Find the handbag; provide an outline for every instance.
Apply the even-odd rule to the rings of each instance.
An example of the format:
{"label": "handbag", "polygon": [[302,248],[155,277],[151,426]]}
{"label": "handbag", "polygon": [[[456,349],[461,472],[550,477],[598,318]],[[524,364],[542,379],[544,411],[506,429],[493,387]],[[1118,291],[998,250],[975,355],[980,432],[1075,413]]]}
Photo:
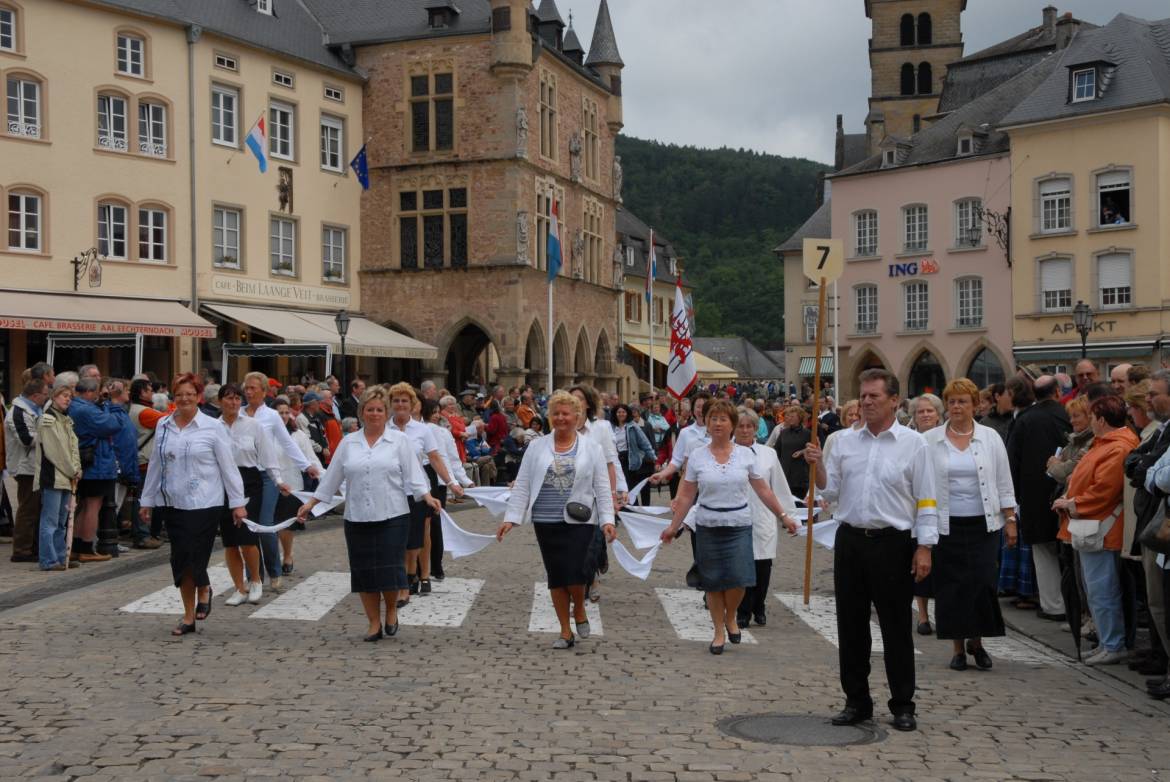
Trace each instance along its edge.
{"label": "handbag", "polygon": [[1151,551],[1165,555],[1170,555],[1170,511],[1161,520],[1151,519],[1138,537],[1138,541],[1141,546]]}
{"label": "handbag", "polygon": [[582,503],[576,502],[568,502],[565,509],[570,518],[579,523],[585,523],[590,521],[592,514],[592,508]]}
{"label": "handbag", "polygon": [[1099,552],[1103,550],[1105,538],[1115,523],[1122,509],[1120,502],[1108,517],[1102,520],[1070,519],[1068,525],[1072,546],[1075,550],[1085,552]]}

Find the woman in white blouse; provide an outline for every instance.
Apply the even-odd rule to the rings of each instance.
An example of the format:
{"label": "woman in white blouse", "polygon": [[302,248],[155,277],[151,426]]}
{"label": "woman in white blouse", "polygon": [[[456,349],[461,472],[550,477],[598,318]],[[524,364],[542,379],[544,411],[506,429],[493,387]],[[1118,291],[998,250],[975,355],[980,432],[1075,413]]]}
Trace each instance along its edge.
{"label": "woman in white blouse", "polygon": [[140,515],[144,524],[149,524],[154,507],[159,507],[170,539],[170,559],[174,584],[179,588],[183,604],[183,618],[171,635],[180,636],[195,632],[197,592],[206,590],[202,603],[210,604],[211,591],[207,568],[221,516],[225,492],[234,524],[241,524],[247,513],[244,489],[235,461],[230,434],[222,422],[201,412],[198,407],[204,386],[195,375],[187,373],[176,377],[172,385],[176,412],[159,421],[140,503]]}
{"label": "woman in white blouse", "polygon": [[[773,561],[777,548],[777,519],[756,494],[752,493],[748,496],[752,519],[752,542],[756,581],[754,586],[747,587],[737,612],[737,625],[741,628],[747,627],[752,619],[760,626],[766,625],[766,606]],[[775,494],[784,510],[784,518],[790,519],[795,527],[796,505],[775,449],[757,443],[757,439],[760,417],[748,407],[739,407],[739,418],[735,430],[735,445],[749,448],[755,454],[757,470]]]}
{"label": "woman in white blouse", "polygon": [[688,458],[685,475],[674,503],[672,524],[662,533],[661,540],[669,545],[681,527],[699,492],[703,495],[694,518],[696,526],[696,561],[714,628],[714,638],[708,650],[713,654],[723,654],[725,639],[738,644],[743,636],[737,624],[737,610],[747,587],[756,585],[752,540],[753,521],[748,495],[754,491],[764,505],[793,534],[796,529],[795,521],[785,516],[785,510],[760,471],[753,451],[732,441],[739,414],[729,401],[719,400],[705,406],[706,428],[711,443],[693,450]]}
{"label": "woman in white blouse", "polygon": [[[583,411],[581,430],[587,437],[599,445],[606,460],[606,468],[610,486],[613,506],[616,512],[626,504],[628,487],[616,445],[614,432],[610,422],[600,415],[601,409],[601,401],[599,392],[588,384],[577,384],[570,389],[570,393],[580,401]],[[588,597],[593,602],[599,602],[600,598],[599,586],[600,580],[596,575],[588,589]],[[605,573],[608,569],[608,554],[605,547],[601,545],[601,555],[598,561],[598,573]],[[598,530],[595,535],[602,534]]]}
{"label": "woman in white blouse", "polygon": [[[421,401],[420,414],[435,438],[440,455],[449,475],[464,489],[473,485],[466,473],[453,436],[447,427],[446,419],[442,416],[439,402],[431,399],[425,399]],[[429,564],[429,577],[441,582],[445,576],[442,562],[444,549],[441,523],[432,519],[425,530],[421,564]],[[431,491],[445,509],[448,497],[447,486],[445,483]],[[430,591],[428,572],[424,570],[423,577],[426,588],[426,592]]]}
{"label": "woman in white blouse", "polygon": [[[255,419],[240,415],[242,404],[242,392],[236,384],[222,385],[218,393],[222,421],[228,429],[232,440],[235,463],[239,469],[247,502],[248,517],[254,521],[260,518],[263,495],[262,472],[267,472],[280,491],[287,494],[290,488],[282,479],[274,447],[262,426]],[[246,601],[255,604],[259,602],[263,593],[260,559],[259,535],[244,525],[235,525],[226,506],[220,522],[220,534],[224,549],[226,564],[237,592],[225,600],[226,606],[239,606]],[[252,579],[250,583],[245,581],[245,564]],[[197,608],[196,619],[205,619]]]}
{"label": "woman in white blouse", "polygon": [[1001,437],[993,429],[976,423],[973,416],[981,398],[978,387],[965,377],[948,382],[943,394],[948,414],[947,424],[928,430],[923,436],[928,444],[935,477],[939,540],[933,555],[936,601],[936,626],[938,638],[953,640],[952,670],[966,670],[968,653],[980,669],[990,669],[993,662],[982,645],[982,638],[1005,635],[1004,623],[997,597],[1000,528],[1004,528],[1008,547],[1016,545],[1016,502],[1007,453]]}
{"label": "woman in white blouse", "polygon": [[[343,481],[347,484],[344,531],[351,574],[351,590],[359,594],[369,624],[364,641],[377,642],[385,635],[394,636],[398,633],[397,600],[399,592],[406,588],[405,552],[411,519],[407,498],[436,509],[441,505],[429,492],[429,483],[417,459],[413,445],[407,436],[387,424],[389,416],[388,394],[383,386],[370,386],[362,395],[358,411],[364,428],[345,436],[341,441],[314,495],[298,512],[298,519],[304,522],[315,505],[332,499]],[[385,619],[382,618],[382,602],[385,606]]]}

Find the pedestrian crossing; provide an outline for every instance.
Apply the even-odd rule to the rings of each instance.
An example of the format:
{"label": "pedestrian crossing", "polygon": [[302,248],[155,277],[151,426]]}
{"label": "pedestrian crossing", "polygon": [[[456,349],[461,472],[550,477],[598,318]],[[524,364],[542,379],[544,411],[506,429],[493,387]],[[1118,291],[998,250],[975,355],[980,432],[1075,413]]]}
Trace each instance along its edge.
{"label": "pedestrian crossing", "polygon": [[[251,619],[302,622],[321,621],[346,599],[351,599],[349,572],[317,571],[274,598],[267,592],[261,607],[248,605],[226,610]],[[463,627],[486,582],[482,579],[452,578],[433,582],[431,594],[414,596],[399,612],[400,625],[417,627],[454,628]],[[707,644],[712,638],[711,619],[697,590],[677,588],[657,588],[652,591],[677,639]],[[833,647],[839,646],[834,597],[814,594],[806,608],[800,594],[775,591],[773,598],[785,609]],[[985,639],[984,644],[993,659],[1032,665],[1049,665],[1061,662],[1061,658],[1036,643],[1015,636]],[[535,634],[554,634],[560,630],[546,582],[533,583],[527,632]],[[130,614],[161,614],[173,616],[183,612],[178,590],[167,586],[122,606],[119,611]],[[234,590],[226,567],[216,566],[207,569],[217,603]],[[591,637],[605,636],[601,604],[586,602]],[[742,643],[756,646],[772,632],[768,627],[743,631]],[[880,657],[884,652],[879,627],[875,621],[871,622],[872,654]],[[773,617],[773,626],[780,624],[779,617]],[[915,638],[921,644],[936,642]]]}

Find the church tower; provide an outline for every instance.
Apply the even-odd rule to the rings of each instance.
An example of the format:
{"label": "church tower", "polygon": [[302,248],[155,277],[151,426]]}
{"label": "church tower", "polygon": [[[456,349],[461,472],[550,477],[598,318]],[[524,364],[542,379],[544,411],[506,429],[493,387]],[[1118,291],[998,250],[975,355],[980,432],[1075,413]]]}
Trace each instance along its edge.
{"label": "church tower", "polygon": [[923,127],[927,119],[936,113],[947,64],[961,58],[963,50],[960,16],[968,0],[865,0],[865,13],[872,21],[869,55],[871,71],[871,94],[866,124],[869,154],[876,154],[885,136],[907,137]]}

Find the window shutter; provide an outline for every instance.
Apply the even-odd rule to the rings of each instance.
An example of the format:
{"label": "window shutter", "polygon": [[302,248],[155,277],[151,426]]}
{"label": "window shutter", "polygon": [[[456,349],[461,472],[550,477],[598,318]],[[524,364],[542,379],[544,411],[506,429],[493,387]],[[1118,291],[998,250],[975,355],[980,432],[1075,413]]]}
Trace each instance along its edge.
{"label": "window shutter", "polygon": [[1042,262],[1041,269],[1041,287],[1042,291],[1071,289],[1071,262],[1066,259],[1053,259]]}
{"label": "window shutter", "polygon": [[1103,189],[1121,187],[1128,187],[1130,179],[1128,171],[1111,171],[1100,174],[1097,178],[1098,187]]}
{"label": "window shutter", "polygon": [[1115,253],[1098,256],[1098,287],[1102,289],[1107,288],[1122,288],[1131,286],[1131,279],[1129,256],[1121,253]]}
{"label": "window shutter", "polygon": [[1070,186],[1068,178],[1058,178],[1046,180],[1040,183],[1040,191],[1041,195],[1049,195],[1066,193],[1070,191]]}

